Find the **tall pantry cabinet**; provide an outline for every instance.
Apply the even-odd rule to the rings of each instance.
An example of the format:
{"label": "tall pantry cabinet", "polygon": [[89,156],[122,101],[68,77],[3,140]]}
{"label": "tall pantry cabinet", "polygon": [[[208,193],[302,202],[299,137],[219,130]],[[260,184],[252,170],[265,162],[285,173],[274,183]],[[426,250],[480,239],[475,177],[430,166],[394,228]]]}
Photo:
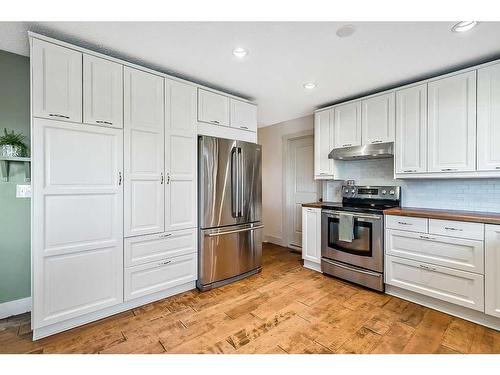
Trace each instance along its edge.
{"label": "tall pantry cabinet", "polygon": [[36,339],[165,297],[194,288],[197,273],[196,208],[197,86],[167,78],[159,74],[66,44],[31,37],[32,117],[32,286],[33,294],[32,325]]}

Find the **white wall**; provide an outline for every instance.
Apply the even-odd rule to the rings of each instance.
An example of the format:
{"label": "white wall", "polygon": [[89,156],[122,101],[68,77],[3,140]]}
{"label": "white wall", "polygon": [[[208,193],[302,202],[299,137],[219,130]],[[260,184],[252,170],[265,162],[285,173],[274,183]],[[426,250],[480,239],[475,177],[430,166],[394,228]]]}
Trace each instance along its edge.
{"label": "white wall", "polygon": [[282,211],[284,202],[283,191],[283,172],[285,167],[283,164],[283,137],[287,135],[298,133],[313,129],[313,115],[312,115],[276,124],[258,129],[258,141],[262,146],[262,161],[263,209],[264,240],[279,244],[283,244],[284,234],[283,234]]}
{"label": "white wall", "polygon": [[[393,178],[393,159],[380,159],[376,160],[338,161],[338,178],[343,180],[354,179],[357,185],[396,185],[401,186],[402,194],[402,206],[409,207],[446,209],[500,212],[500,179],[457,179],[439,180],[435,179],[403,180]],[[341,201],[340,190],[341,182],[328,181],[325,200]]]}

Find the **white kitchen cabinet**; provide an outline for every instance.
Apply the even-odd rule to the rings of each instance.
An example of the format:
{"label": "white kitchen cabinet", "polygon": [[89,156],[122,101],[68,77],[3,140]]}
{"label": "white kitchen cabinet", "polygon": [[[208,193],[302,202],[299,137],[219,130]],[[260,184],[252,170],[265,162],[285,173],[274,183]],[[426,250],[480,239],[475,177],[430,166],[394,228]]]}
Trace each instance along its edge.
{"label": "white kitchen cabinet", "polygon": [[32,69],[32,102],[33,116],[37,117],[68,121],[73,122],[82,122],[82,53],[71,49],[36,39],[32,39],[31,61]]}
{"label": "white kitchen cabinet", "polygon": [[108,60],[85,54],[83,56],[83,122],[89,124],[119,128],[123,128],[123,66],[118,63],[112,62]]}
{"label": "white kitchen cabinet", "polygon": [[423,173],[427,172],[427,84],[417,86],[408,88],[396,92],[396,126],[395,149],[395,165],[396,173]]}
{"label": "white kitchen cabinet", "polygon": [[334,116],[335,146],[336,148],[356,146],[361,145],[361,102],[359,101],[354,102],[334,107]]}
{"label": "white kitchen cabinet", "polygon": [[166,79],[166,110],[165,139],[165,174],[166,178],[165,193],[165,231],[197,227],[197,136],[196,129],[197,91],[195,86]]}
{"label": "white kitchen cabinet", "polygon": [[398,287],[451,303],[469,308],[473,310],[484,311],[484,280],[483,275],[454,269],[431,264],[393,256],[386,256],[385,279],[386,284]]}
{"label": "white kitchen cabinet", "polygon": [[476,170],[476,72],[472,71],[429,82],[428,87],[428,112],[429,172],[451,172],[472,171]]}
{"label": "white kitchen cabinet", "polygon": [[198,121],[217,125],[228,126],[230,125],[230,111],[229,98],[226,96],[202,89],[198,89]]}
{"label": "white kitchen cabinet", "polygon": [[495,64],[478,70],[477,95],[477,170],[482,171],[487,171],[500,170],[500,64]]}
{"label": "white kitchen cabinet", "polygon": [[33,328],[37,329],[119,304],[123,301],[123,205],[122,167],[123,163],[123,138],[120,130],[97,127],[83,127],[79,124],[35,118],[33,125],[33,160],[37,161],[33,169],[33,232],[32,245],[33,267]]}
{"label": "white kitchen cabinet", "polygon": [[333,179],[334,171],[333,159],[329,159],[328,156],[334,147],[334,137],[333,114],[333,109],[320,112],[316,112],[314,119],[314,169],[315,179]]}
{"label": "white kitchen cabinet", "polygon": [[124,274],[124,297],[125,301],[133,299],[188,283],[196,280],[197,276],[197,254],[189,254],[142,265],[126,268]]}
{"label": "white kitchen cabinet", "polygon": [[485,313],[500,318],[500,225],[486,225],[485,228]]}
{"label": "white kitchen cabinet", "polygon": [[384,94],[372,97],[361,101],[362,113],[361,117],[362,127],[362,144],[374,144],[386,142],[393,142],[395,137],[395,96],[394,91],[390,93]]}
{"label": "white kitchen cabinet", "polygon": [[253,104],[230,98],[230,106],[231,110],[230,117],[230,126],[236,128],[256,132],[257,130],[257,106]]}
{"label": "white kitchen cabinet", "polygon": [[321,271],[321,208],[302,207],[302,257],[304,261],[304,267],[312,269],[316,271]]}
{"label": "white kitchen cabinet", "polygon": [[164,184],[165,180],[164,165],[164,78],[132,68],[124,67],[124,145],[125,153],[124,168],[125,172],[124,179],[124,231],[126,237],[147,234],[164,232],[165,193]]}

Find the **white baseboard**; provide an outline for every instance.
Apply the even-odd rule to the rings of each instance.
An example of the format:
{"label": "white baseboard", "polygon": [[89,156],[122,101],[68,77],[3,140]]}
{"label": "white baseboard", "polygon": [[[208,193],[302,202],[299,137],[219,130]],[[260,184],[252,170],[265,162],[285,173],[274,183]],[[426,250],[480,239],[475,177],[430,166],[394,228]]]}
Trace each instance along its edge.
{"label": "white baseboard", "polygon": [[286,245],[281,237],[270,235],[265,235],[264,238],[264,242],[267,242],[281,246],[286,247]]}
{"label": "white baseboard", "polygon": [[31,297],[27,297],[25,298],[16,300],[3,303],[0,304],[0,320],[14,315],[18,315],[27,312],[31,311]]}

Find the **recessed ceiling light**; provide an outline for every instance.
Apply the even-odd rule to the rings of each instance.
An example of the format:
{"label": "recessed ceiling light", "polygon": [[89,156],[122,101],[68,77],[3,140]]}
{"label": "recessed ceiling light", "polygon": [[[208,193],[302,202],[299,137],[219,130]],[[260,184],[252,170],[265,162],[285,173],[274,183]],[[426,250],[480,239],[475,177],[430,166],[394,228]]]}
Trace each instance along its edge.
{"label": "recessed ceiling light", "polygon": [[239,58],[243,58],[248,55],[248,50],[242,47],[238,47],[232,50],[234,51],[232,52],[234,56]]}
{"label": "recessed ceiling light", "polygon": [[346,24],[348,25],[343,25],[343,26],[337,29],[336,34],[339,37],[344,38],[342,37],[347,37],[351,35],[355,32],[355,26],[351,24]]}
{"label": "recessed ceiling light", "polygon": [[305,89],[310,90],[314,89],[316,86],[317,85],[313,82],[306,82],[308,83],[304,83],[303,86]]}
{"label": "recessed ceiling light", "polygon": [[469,30],[477,26],[478,22],[476,21],[460,21],[452,26],[451,30],[454,32],[464,32]]}

